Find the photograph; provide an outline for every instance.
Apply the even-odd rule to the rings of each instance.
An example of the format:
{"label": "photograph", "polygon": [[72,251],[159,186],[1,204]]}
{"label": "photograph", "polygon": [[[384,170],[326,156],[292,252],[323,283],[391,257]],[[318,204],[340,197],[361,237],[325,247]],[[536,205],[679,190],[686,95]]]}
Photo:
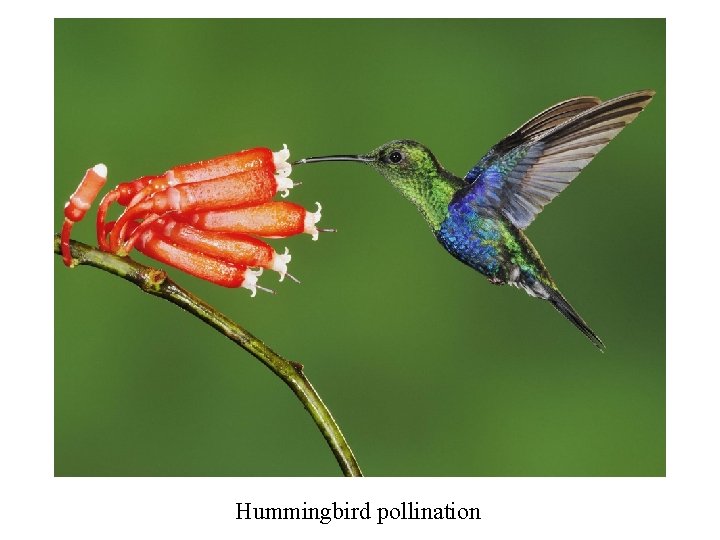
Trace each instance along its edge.
{"label": "photograph", "polygon": [[666,20],[654,19],[54,19],[54,477],[666,477]]}

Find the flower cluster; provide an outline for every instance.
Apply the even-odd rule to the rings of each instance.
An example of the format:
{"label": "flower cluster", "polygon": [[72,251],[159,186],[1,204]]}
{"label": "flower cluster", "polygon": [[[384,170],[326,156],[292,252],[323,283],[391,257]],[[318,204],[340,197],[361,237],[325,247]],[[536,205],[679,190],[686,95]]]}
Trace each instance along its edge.
{"label": "flower cluster", "polygon": [[[320,231],[316,226],[321,216],[321,205],[317,203],[317,212],[310,212],[297,204],[273,199],[277,192],[284,198],[295,184],[290,177],[289,151],[285,145],[281,151],[274,152],[266,148],[254,148],[208,160],[175,167],[158,176],[145,176],[133,181],[119,184],[102,198],[97,217],[97,236],[100,249],[125,256],[134,248],[150,257],[198,277],[226,287],[245,287],[255,296],[258,279],[264,268],[278,272],[281,280],[287,275],[287,265],[291,258],[287,248],[281,255],[260,238],[282,238],[303,233],[310,234],[315,241]],[[100,164],[89,170],[66,205],[61,245],[65,264],[72,266],[69,244],[70,232],[73,224],[82,219],[106,181],[107,168]],[[126,208],[116,221],[107,221],[108,210],[114,201]]]}

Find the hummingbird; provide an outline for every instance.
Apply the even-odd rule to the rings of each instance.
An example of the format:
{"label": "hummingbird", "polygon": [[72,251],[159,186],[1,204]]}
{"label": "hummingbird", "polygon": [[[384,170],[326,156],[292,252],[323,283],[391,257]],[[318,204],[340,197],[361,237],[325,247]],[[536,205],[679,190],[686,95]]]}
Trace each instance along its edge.
{"label": "hummingbird", "polygon": [[414,140],[393,140],[366,154],[311,157],[298,160],[293,164],[303,164],[333,161],[350,161],[366,164],[379,173],[419,210],[439,243],[454,257],[483,275],[493,284],[515,286],[531,296],[546,300],[572,323],[600,350],[604,350],[604,343],[563,296],[537,251],[524,232],[536,217],[626,125],[633,121],[652,99],[654,90],[642,90],[604,101],[596,97],[582,96],[563,101],[539,113],[492,147],[462,179],[446,170],[428,148]]}

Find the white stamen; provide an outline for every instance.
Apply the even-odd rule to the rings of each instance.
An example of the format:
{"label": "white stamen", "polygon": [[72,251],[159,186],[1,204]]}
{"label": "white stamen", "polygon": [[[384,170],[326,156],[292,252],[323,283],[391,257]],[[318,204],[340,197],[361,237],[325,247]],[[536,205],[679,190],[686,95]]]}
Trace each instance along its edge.
{"label": "white stamen", "polygon": [[288,177],[282,176],[278,174],[275,174],[276,186],[277,184],[276,191],[281,192],[281,196],[284,198],[289,195],[289,189],[293,188],[294,184],[293,180]]}
{"label": "white stamen", "polygon": [[136,242],[136,247],[143,248],[146,244],[152,237],[154,233],[150,230],[149,229],[142,233],[141,235]]}
{"label": "white stamen", "polygon": [[134,206],[136,204],[145,197],[142,191],[135,195],[131,201],[128,205],[128,207]]}
{"label": "white stamen", "polygon": [[169,208],[176,211],[180,210],[180,205],[181,199],[180,192],[175,188],[170,188],[166,190],[168,204]]}
{"label": "white stamen", "polygon": [[304,232],[312,235],[312,239],[316,242],[319,236],[319,232],[316,225],[321,219],[321,213],[322,207],[320,203],[316,202],[318,209],[315,213],[306,212],[304,223]]}
{"label": "white stamen", "polygon": [[288,149],[286,144],[283,144],[283,148],[277,152],[273,152],[273,161],[277,174],[283,177],[287,177],[291,174],[292,168],[291,164],[288,161],[290,156],[290,152]]}
{"label": "white stamen", "polygon": [[244,273],[244,280],[241,288],[245,288],[251,291],[251,297],[255,297],[257,290],[257,285],[258,277],[262,275],[264,269],[254,270],[247,268]]}
{"label": "white stamen", "polygon": [[107,177],[107,167],[104,163],[99,163],[92,168],[93,171],[99,176],[106,179]]}
{"label": "white stamen", "polygon": [[178,224],[178,223],[171,220],[168,220],[165,225],[163,229],[163,235],[167,237],[171,236],[174,229]]}
{"label": "white stamen", "polygon": [[79,209],[82,210],[87,210],[91,207],[91,203],[88,202],[78,197],[71,197],[70,202]]}
{"label": "white stamen", "polygon": [[166,181],[167,185],[171,187],[177,185],[179,182],[176,178],[173,171],[172,170],[168,170],[165,174],[166,178]]}
{"label": "white stamen", "polygon": [[275,253],[271,261],[271,269],[279,273],[280,275],[279,281],[282,282],[287,274],[287,265],[291,260],[291,256],[287,247],[286,246],[284,254]]}

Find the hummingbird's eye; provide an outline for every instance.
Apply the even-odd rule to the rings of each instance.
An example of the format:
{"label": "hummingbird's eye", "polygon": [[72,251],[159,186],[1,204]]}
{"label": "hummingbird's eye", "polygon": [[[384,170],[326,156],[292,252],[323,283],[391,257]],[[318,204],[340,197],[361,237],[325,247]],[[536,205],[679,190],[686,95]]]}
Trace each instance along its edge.
{"label": "hummingbird's eye", "polygon": [[401,152],[397,151],[393,151],[389,154],[388,158],[390,162],[395,164],[400,163],[403,159],[403,155]]}

